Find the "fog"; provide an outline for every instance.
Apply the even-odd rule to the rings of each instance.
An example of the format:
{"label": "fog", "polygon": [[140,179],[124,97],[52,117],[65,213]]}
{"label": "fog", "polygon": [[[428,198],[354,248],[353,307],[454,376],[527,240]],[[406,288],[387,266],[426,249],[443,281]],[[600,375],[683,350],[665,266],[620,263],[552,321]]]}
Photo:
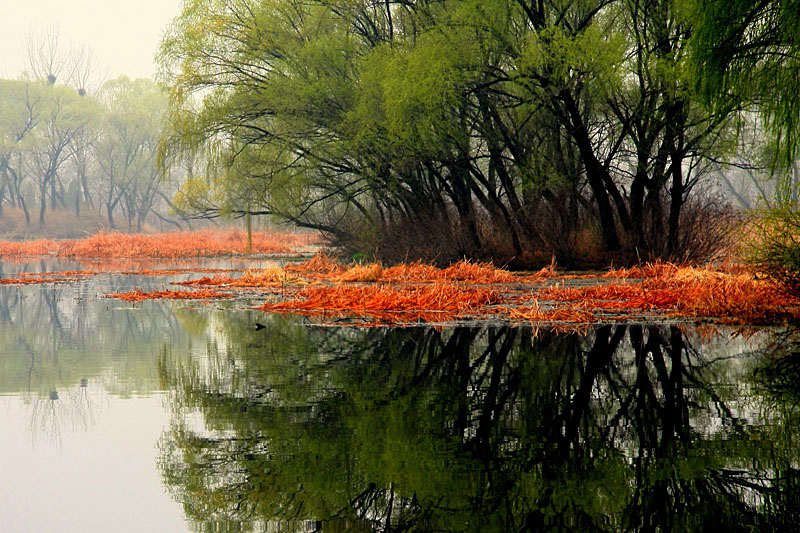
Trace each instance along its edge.
{"label": "fog", "polygon": [[44,33],[56,29],[65,48],[71,43],[91,49],[103,74],[109,79],[123,74],[133,78],[153,76],[155,69],[153,57],[156,52],[164,27],[180,12],[181,0],[142,0],[135,2],[119,0],[75,0],[68,2],[61,0],[3,0],[0,10],[0,77],[17,78],[25,68],[23,48],[29,32]]}

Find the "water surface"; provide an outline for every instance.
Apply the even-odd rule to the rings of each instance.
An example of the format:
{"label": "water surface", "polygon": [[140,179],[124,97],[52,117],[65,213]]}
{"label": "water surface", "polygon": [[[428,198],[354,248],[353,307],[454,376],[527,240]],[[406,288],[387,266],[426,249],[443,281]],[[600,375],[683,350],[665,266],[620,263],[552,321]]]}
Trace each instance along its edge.
{"label": "water surface", "polygon": [[[79,283],[0,287],[0,531],[352,531],[675,530],[793,530],[800,525],[798,494],[800,360],[793,333],[782,328],[750,331],[665,324],[600,324],[583,335],[565,335],[529,327],[480,326],[387,328],[319,327],[297,317],[260,314],[244,303],[146,302],[136,306],[99,296],[108,292],[166,284],[173,278],[148,279],[108,273]],[[55,269],[50,265],[4,265],[4,273],[21,269]]]}

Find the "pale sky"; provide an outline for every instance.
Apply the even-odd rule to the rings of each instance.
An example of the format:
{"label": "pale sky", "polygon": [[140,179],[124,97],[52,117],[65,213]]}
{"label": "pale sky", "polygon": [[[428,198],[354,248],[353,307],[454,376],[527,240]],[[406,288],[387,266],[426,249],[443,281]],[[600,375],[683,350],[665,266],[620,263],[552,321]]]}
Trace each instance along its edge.
{"label": "pale sky", "polygon": [[132,78],[154,76],[155,68],[153,59],[165,27],[180,11],[182,0],[0,0],[0,78],[17,78],[24,67],[22,48],[31,29],[36,33],[43,34],[53,28],[57,28],[60,42],[67,49],[70,42],[80,45],[85,45],[93,51],[95,59],[109,79],[125,74]]}

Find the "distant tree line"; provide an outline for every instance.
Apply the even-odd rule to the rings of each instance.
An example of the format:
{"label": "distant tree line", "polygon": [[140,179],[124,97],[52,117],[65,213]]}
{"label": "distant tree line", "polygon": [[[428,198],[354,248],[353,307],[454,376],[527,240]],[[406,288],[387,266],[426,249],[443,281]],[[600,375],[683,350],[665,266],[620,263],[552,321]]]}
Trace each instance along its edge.
{"label": "distant tree line", "polygon": [[708,2],[667,0],[386,0],[303,1],[299,0],[197,0],[187,2],[162,43],[162,71],[172,88],[169,142],[164,144],[202,155],[203,167],[179,194],[179,205],[201,217],[234,212],[273,213],[305,226],[321,229],[343,248],[397,260],[413,256],[443,260],[465,255],[526,266],[552,254],[565,265],[588,258],[697,259],[715,251],[733,215],[712,191],[721,164],[735,162],[741,124],[761,108],[753,92],[741,91],[709,101],[714,88],[699,86],[693,38]]}
{"label": "distant tree line", "polygon": [[156,164],[156,155],[167,117],[168,91],[151,80],[122,77],[105,82],[97,88],[86,88],[92,75],[91,56],[83,49],[70,51],[66,58],[58,56],[56,33],[28,43],[29,68],[20,79],[0,79],[0,217],[6,207],[22,210],[26,224],[44,224],[48,213],[55,210],[71,210],[77,216],[91,212],[102,214],[111,228],[141,230],[146,221],[155,222],[160,218],[175,223],[174,219],[168,218],[172,184]]}

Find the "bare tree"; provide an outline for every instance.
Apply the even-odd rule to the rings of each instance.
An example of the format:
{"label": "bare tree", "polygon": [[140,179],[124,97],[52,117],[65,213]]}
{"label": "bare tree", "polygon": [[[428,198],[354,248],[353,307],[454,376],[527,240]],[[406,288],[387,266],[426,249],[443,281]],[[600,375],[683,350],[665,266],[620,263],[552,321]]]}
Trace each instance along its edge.
{"label": "bare tree", "polygon": [[63,58],[63,54],[60,45],[60,31],[57,25],[40,33],[30,29],[23,45],[23,54],[26,60],[30,75],[37,79],[46,79],[52,86],[58,81],[61,74],[65,70],[67,63]]}
{"label": "bare tree", "polygon": [[73,43],[70,46],[69,52],[65,59],[67,63],[66,74],[66,83],[76,88],[80,97],[89,94],[95,95],[107,77],[107,72],[102,70],[92,50],[84,45],[78,45]]}

